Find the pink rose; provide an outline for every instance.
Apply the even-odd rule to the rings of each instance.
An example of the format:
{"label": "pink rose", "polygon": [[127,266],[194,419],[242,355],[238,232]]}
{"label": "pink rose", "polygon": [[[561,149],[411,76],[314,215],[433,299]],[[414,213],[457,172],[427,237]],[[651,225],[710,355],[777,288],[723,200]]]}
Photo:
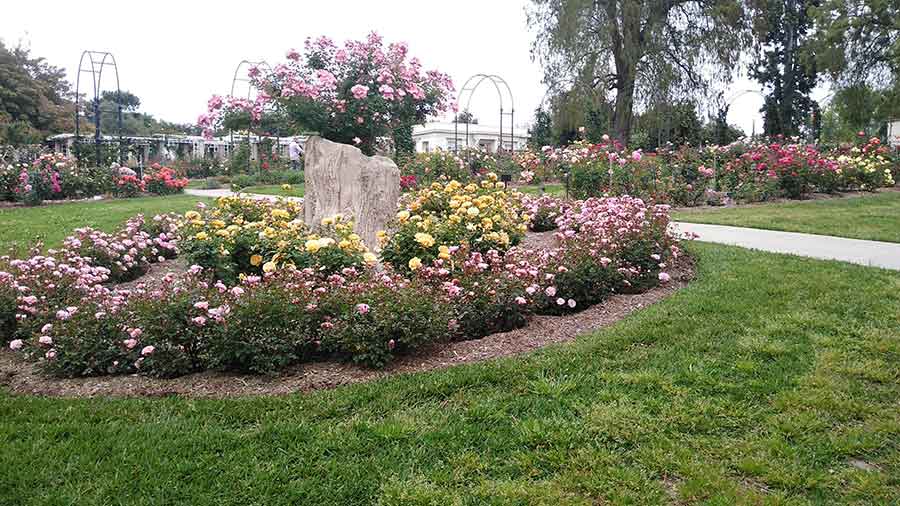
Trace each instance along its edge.
{"label": "pink rose", "polygon": [[151,345],[147,346],[145,346],[141,351],[141,355],[144,356],[148,356],[154,353],[155,351],[155,347]]}
{"label": "pink rose", "polygon": [[360,84],[356,84],[350,90],[353,95],[355,99],[359,100],[364,99],[367,95],[369,90],[368,86],[365,86]]}
{"label": "pink rose", "polygon": [[138,328],[133,328],[128,332],[131,338],[135,339],[139,338],[142,334],[142,329]]}
{"label": "pink rose", "polygon": [[550,286],[545,289],[545,293],[548,297],[552,297],[556,295],[556,287],[552,286]]}
{"label": "pink rose", "polygon": [[370,312],[370,306],[364,303],[361,303],[356,306],[356,310],[359,314],[364,315]]}
{"label": "pink rose", "polygon": [[52,345],[53,341],[51,337],[46,335],[44,335],[39,337],[39,343],[43,345]]}
{"label": "pink rose", "polygon": [[660,282],[665,283],[669,282],[671,278],[669,274],[664,272],[660,272],[658,276]]}
{"label": "pink rose", "polygon": [[127,339],[123,341],[123,345],[128,349],[133,349],[137,344],[137,340],[132,338],[131,339]]}
{"label": "pink rose", "polygon": [[9,343],[9,348],[12,350],[18,350],[22,348],[24,343],[22,339],[15,339]]}

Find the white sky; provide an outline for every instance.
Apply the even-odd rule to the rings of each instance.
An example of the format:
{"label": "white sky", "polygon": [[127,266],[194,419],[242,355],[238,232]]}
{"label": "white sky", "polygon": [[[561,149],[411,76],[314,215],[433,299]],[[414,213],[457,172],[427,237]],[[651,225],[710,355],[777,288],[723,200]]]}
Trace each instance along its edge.
{"label": "white sky", "polygon": [[[194,123],[212,94],[228,94],[236,65],[242,59],[280,62],[289,48],[301,48],[306,36],[326,35],[340,43],[349,38],[359,39],[375,28],[388,41],[407,41],[412,55],[419,57],[426,69],[435,68],[451,75],[458,89],[474,73],[499,74],[509,83],[515,99],[517,127],[530,122],[535,108],[544,98],[541,67],[529,58],[532,38],[525,21],[525,0],[456,0],[450,1],[352,0],[239,1],[200,2],[160,0],[136,5],[125,1],[9,1],[0,10],[0,36],[9,46],[21,39],[29,42],[34,55],[46,57],[51,64],[64,67],[73,84],[82,50],[112,51],[118,63],[121,88],[133,92],[141,99],[143,111],[169,121]],[[746,94],[732,105],[728,121],[741,127],[749,134],[755,119],[757,132],[761,130],[760,108],[762,100],[758,95]],[[474,96],[471,109],[483,124],[497,124],[499,115],[494,90],[485,82]],[[755,88],[755,84],[745,80],[732,86],[733,91]]]}

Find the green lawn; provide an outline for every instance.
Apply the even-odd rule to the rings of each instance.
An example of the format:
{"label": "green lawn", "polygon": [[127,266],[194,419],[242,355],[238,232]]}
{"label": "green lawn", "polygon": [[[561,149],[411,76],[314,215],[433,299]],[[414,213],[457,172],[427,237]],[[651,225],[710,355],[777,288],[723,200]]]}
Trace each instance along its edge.
{"label": "green lawn", "polygon": [[[565,185],[561,183],[549,183],[545,185],[545,193],[554,196],[565,196]],[[516,187],[517,190],[523,193],[535,195],[539,195],[541,193],[541,189],[540,185],[529,185],[525,186]]]}
{"label": "green lawn", "polygon": [[900,242],[900,192],[887,192],[868,196],[749,206],[745,207],[680,211],[674,214],[675,219],[688,222],[729,225],[765,229],[820,234],[862,239],[896,242]]}
{"label": "green lawn", "polygon": [[163,398],[128,400],[23,398],[0,394],[0,505],[68,504],[467,505],[747,504],[798,505],[840,504],[877,505],[900,504],[900,273],[698,243],[690,247],[700,258],[698,280],[672,297],[637,313],[609,329],[528,355],[303,395],[223,400]]}
{"label": "green lawn", "polygon": [[282,185],[264,185],[254,186],[242,189],[241,192],[247,193],[291,197],[303,197],[304,193],[304,184],[292,184],[290,190],[285,190]]}
{"label": "green lawn", "polygon": [[27,208],[23,207],[0,208],[0,252],[5,253],[9,247],[24,248],[42,240],[47,248],[59,246],[64,238],[70,234],[73,229],[85,226],[89,226],[106,231],[112,231],[129,218],[140,213],[150,216],[166,212],[184,212],[190,209],[199,201],[210,201],[201,197],[181,195],[164,197],[150,197],[82,202],[62,204],[48,204],[43,206]]}

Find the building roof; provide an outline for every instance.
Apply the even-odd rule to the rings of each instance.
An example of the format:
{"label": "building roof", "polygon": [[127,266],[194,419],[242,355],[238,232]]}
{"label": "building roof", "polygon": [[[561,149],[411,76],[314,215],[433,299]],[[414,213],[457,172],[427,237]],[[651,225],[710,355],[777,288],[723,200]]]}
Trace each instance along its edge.
{"label": "building roof", "polygon": [[[423,125],[417,125],[413,127],[413,136],[432,134],[448,134],[453,135],[456,131],[456,124],[449,122],[430,122]],[[500,131],[500,127],[495,125],[468,124],[468,131],[470,135],[498,135]],[[514,137],[524,138],[528,138],[529,134],[527,130],[516,127],[513,131]],[[459,133],[464,134],[466,130],[466,123],[458,123],[458,129]],[[504,126],[503,131],[504,136],[509,134],[508,126]]]}

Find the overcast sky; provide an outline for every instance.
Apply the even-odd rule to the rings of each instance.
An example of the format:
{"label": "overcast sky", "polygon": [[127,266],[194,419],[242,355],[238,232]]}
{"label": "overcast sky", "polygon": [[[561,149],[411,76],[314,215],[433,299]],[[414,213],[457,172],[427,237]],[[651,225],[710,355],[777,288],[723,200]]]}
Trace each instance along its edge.
{"label": "overcast sky", "polygon": [[[458,88],[474,73],[498,74],[507,81],[514,95],[517,127],[526,125],[545,96],[540,65],[531,61],[530,49],[533,36],[525,26],[525,0],[454,0],[449,2],[385,0],[302,0],[290,2],[220,1],[214,3],[164,0],[135,4],[121,0],[68,2],[10,1],[0,9],[0,37],[11,46],[23,38],[37,55],[46,57],[52,64],[64,67],[73,83],[82,50],[111,51],[118,63],[121,88],[135,93],[142,100],[142,110],[167,121],[194,122],[211,94],[229,94],[235,68],[242,59],[281,62],[288,48],[300,48],[307,36],[326,35],[340,42],[349,38],[359,39],[375,29],[389,41],[407,41],[412,55],[420,58],[426,68],[436,68],[451,75]],[[762,128],[758,111],[763,100],[757,95],[747,93],[733,104],[728,119],[749,133],[755,120],[757,132]],[[485,83],[474,96],[471,109],[483,124],[498,124],[496,92]],[[731,87],[735,92],[756,86],[745,79]]]}

